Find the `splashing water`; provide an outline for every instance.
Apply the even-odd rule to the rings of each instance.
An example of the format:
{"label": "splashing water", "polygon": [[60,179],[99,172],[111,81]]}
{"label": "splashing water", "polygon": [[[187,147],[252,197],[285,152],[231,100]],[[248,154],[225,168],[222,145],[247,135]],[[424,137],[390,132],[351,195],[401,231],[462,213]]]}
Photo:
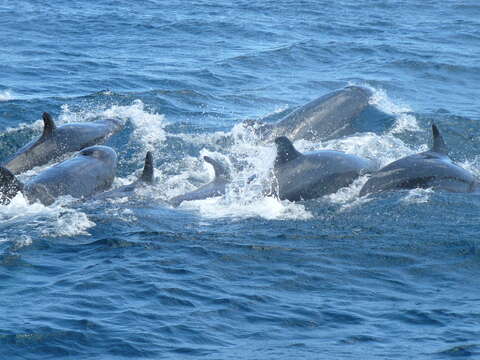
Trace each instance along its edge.
{"label": "splashing water", "polygon": [[[255,217],[270,219],[291,219],[304,220],[312,216],[303,204],[283,201],[267,196],[276,149],[274,145],[260,142],[251,129],[240,124],[235,125],[230,132],[220,131],[209,133],[190,134],[186,133],[170,134],[165,131],[166,122],[164,115],[148,111],[142,101],[134,100],[131,105],[114,105],[107,108],[96,108],[72,112],[68,105],[62,106],[59,123],[86,121],[93,118],[116,118],[125,121],[130,120],[133,126],[132,141],[141,145],[141,150],[157,150],[163,146],[168,137],[177,138],[199,149],[199,157],[181,155],[173,162],[162,164],[160,168],[155,169],[156,185],[142,190],[142,197],[149,196],[163,203],[173,197],[194,190],[214,177],[213,168],[202,159],[207,154],[219,160],[230,169],[232,180],[231,185],[227,186],[225,195],[218,198],[187,202],[180,207],[185,210],[192,211],[205,218],[213,218],[217,217],[237,219]],[[402,157],[428,149],[426,144],[413,149],[395,136],[399,131],[419,131],[415,117],[408,115],[410,109],[389,99],[385,91],[371,88],[374,94],[371,103],[384,111],[393,114],[397,120],[393,130],[383,135],[364,133],[333,140],[316,142],[300,140],[294,144],[300,152],[332,149],[372,159],[381,167]],[[367,200],[358,198],[359,191],[369,177],[364,175],[348,187],[341,189],[336,193],[325,197],[324,200],[341,205],[339,212],[363,204]],[[57,220],[62,223],[66,233],[81,233],[93,225],[84,215],[75,213]],[[137,173],[116,177],[113,188],[133,182],[138,177]],[[138,170],[144,155],[143,151],[132,154]],[[21,176],[27,178],[35,175],[46,167],[41,167]],[[468,162],[463,164],[472,171],[478,168],[474,163]],[[40,129],[43,121],[39,120],[29,126]],[[120,205],[126,201],[125,198],[111,201]],[[62,233],[57,230],[52,233]]]}
{"label": "splashing water", "polygon": [[[306,210],[303,204],[279,200],[265,195],[272,176],[271,172],[276,153],[274,144],[265,144],[259,141],[250,128],[237,123],[229,134],[218,132],[211,134],[178,134],[185,141],[200,146],[210,144],[217,139],[231,136],[232,142],[226,147],[216,147],[216,152],[207,151],[204,147],[200,152],[200,159],[190,158],[183,159],[182,174],[168,180],[168,188],[173,189],[167,194],[171,197],[196,189],[199,183],[205,183],[213,179],[213,171],[209,165],[202,164],[202,156],[207,154],[222,158],[232,172],[232,183],[227,187],[225,195],[219,198],[193,201],[183,204],[181,208],[195,211],[200,215],[208,218],[223,217],[237,218],[258,216],[267,219],[294,219],[301,220],[310,218],[312,214]],[[403,130],[415,131],[419,130],[415,117],[406,114],[410,109],[396,104],[390,100],[384,91],[373,89],[374,93],[372,103],[383,111],[393,114],[397,120],[394,130],[384,135],[365,133],[334,140],[313,142],[305,140],[299,140],[294,144],[299,151],[306,152],[321,150],[336,150],[372,159],[381,167],[402,157],[410,155],[416,152],[426,150],[426,145],[413,150],[394,135]],[[341,204],[341,211],[371,200],[358,199],[359,191],[369,176],[363,176],[348,187],[341,189],[336,193],[325,197],[328,202]],[[195,179],[196,187],[188,179]],[[248,181],[253,175],[254,181]]]}
{"label": "splashing water", "polygon": [[376,106],[380,110],[384,112],[395,116],[396,120],[394,125],[392,129],[390,130],[389,134],[397,134],[401,133],[405,131],[419,131],[421,130],[415,117],[412,113],[412,109],[408,105],[404,104],[400,104],[396,101],[392,101],[384,90],[368,87],[374,92],[370,100],[370,104]]}
{"label": "splashing water", "polygon": [[14,97],[13,93],[9,90],[5,90],[0,92],[0,102],[5,101],[13,100],[14,98]]}
{"label": "splashing water", "polygon": [[2,225],[0,227],[0,234],[14,226],[29,234],[36,233],[41,236],[55,237],[60,236],[88,235],[87,230],[96,224],[87,218],[89,217],[84,213],[71,207],[71,204],[75,201],[70,197],[59,198],[53,205],[47,207],[39,203],[29,204],[20,192],[7,206],[0,206],[0,220]]}

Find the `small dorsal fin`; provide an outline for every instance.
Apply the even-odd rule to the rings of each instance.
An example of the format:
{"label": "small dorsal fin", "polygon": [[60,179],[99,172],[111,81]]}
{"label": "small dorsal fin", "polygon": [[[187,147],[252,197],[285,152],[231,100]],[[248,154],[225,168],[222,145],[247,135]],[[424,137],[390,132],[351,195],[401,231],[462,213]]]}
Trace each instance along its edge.
{"label": "small dorsal fin", "polygon": [[432,123],[433,143],[433,145],[431,151],[446,155],[448,155],[448,149],[440,132],[438,128],[435,123]]}
{"label": "small dorsal fin", "polygon": [[213,166],[215,174],[215,180],[218,179],[229,179],[230,175],[228,170],[224,165],[208,156],[203,157],[205,161]]}
{"label": "small dorsal fin", "polygon": [[275,166],[277,166],[293,160],[302,155],[301,153],[297,151],[290,140],[286,136],[282,136],[275,139],[275,143],[277,147],[277,155],[275,161]]}
{"label": "small dorsal fin", "polygon": [[42,137],[47,137],[51,136],[56,128],[53,118],[48,112],[44,112],[42,116],[44,123],[44,128],[43,132]]}
{"label": "small dorsal fin", "polygon": [[146,155],[145,160],[143,171],[141,177],[140,175],[140,180],[144,182],[149,184],[153,183],[154,174],[153,159],[152,153],[149,150]]}

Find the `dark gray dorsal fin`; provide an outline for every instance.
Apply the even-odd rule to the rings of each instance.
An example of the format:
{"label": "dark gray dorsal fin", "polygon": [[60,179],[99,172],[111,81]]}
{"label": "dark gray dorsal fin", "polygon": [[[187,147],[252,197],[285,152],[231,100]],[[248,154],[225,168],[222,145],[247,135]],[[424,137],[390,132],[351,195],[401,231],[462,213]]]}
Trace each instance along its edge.
{"label": "dark gray dorsal fin", "polygon": [[215,160],[208,156],[203,157],[205,161],[213,166],[215,174],[215,180],[219,179],[223,179],[225,180],[229,179],[230,175],[228,169],[219,162]]}
{"label": "dark gray dorsal fin", "polygon": [[448,149],[440,132],[435,123],[432,123],[433,143],[433,145],[431,151],[446,155],[448,155]]}
{"label": "dark gray dorsal fin", "polygon": [[43,132],[42,137],[47,137],[51,136],[56,128],[53,118],[48,112],[44,112],[42,116],[44,123],[44,128]]}
{"label": "dark gray dorsal fin", "polygon": [[277,155],[275,161],[275,166],[277,166],[293,160],[302,155],[301,153],[297,151],[290,140],[287,137],[283,136],[275,138],[275,142],[277,149]]}
{"label": "dark gray dorsal fin", "polygon": [[11,199],[13,199],[17,193],[23,189],[23,184],[6,168],[0,166],[0,205],[8,205]]}
{"label": "dark gray dorsal fin", "polygon": [[141,176],[140,179],[142,181],[149,184],[153,183],[154,174],[153,159],[152,153],[149,150],[146,155],[145,160],[143,171]]}

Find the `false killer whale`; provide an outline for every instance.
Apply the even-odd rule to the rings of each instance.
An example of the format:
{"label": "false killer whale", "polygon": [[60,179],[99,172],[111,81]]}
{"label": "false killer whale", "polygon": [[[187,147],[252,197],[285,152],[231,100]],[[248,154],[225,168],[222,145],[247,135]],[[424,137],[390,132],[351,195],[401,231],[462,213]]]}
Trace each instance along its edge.
{"label": "false killer whale", "polygon": [[219,162],[213,159],[208,156],[204,156],[204,160],[208,163],[212,165],[214,169],[215,175],[214,179],[209,183],[195,190],[182,195],[177,196],[169,200],[169,202],[172,206],[177,207],[184,201],[199,200],[208,198],[221,196],[225,194],[227,184],[229,184],[231,180],[229,170],[225,167]]}
{"label": "false killer whale", "polygon": [[384,167],[370,177],[360,191],[360,197],[372,193],[378,193],[392,190],[422,188],[429,188],[451,192],[473,192],[478,190],[478,181],[473,174],[452,162],[448,155],[448,149],[440,132],[435,124],[432,124],[433,144],[429,151],[408,156],[395,161]]}
{"label": "false killer whale", "polygon": [[86,148],[82,150],[74,157],[57,164],[43,171],[29,180],[25,183],[20,182],[8,169],[0,166],[0,204],[7,205],[20,190],[30,203],[39,202],[45,205],[51,205],[59,196],[69,195],[75,198],[85,198],[102,191],[108,190],[111,186],[115,176],[117,161],[117,156],[115,152],[112,148],[105,146],[98,145]]}
{"label": "false killer whale", "polygon": [[119,187],[119,188],[99,194],[93,197],[93,200],[104,200],[108,199],[128,197],[132,195],[135,190],[141,187],[153,184],[154,178],[154,173],[153,158],[152,154],[149,150],[146,155],[144,163],[144,167],[142,173],[133,183]]}
{"label": "false killer whale", "polygon": [[275,139],[275,143],[277,148],[277,155],[274,163],[273,174],[272,193],[280,198],[295,201],[317,198],[329,194],[334,193],[341,188],[349,185],[359,176],[375,170],[375,163],[370,160],[338,151],[328,150],[324,150],[303,154],[296,150],[291,141],[286,137],[282,136]]}
{"label": "false killer whale", "polygon": [[120,121],[113,119],[107,119],[84,123],[72,123],[63,125],[57,127],[52,117],[49,113],[45,112],[43,115],[44,127],[43,132],[40,138],[32,141],[21,148],[9,158],[2,163],[2,166],[6,168],[14,174],[19,174],[35,167],[43,165],[53,160],[57,160],[62,156],[67,153],[78,151],[86,147],[102,143],[113,134],[122,129],[123,125]]}
{"label": "false killer whale", "polygon": [[254,120],[245,120],[244,125],[252,128],[255,134],[263,140],[271,141],[280,136],[288,136],[290,140],[294,141],[302,139],[314,141],[325,140],[351,135],[358,132],[365,132],[369,131],[376,132],[384,131],[389,126],[393,125],[394,118],[382,112],[369,104],[372,94],[370,90],[357,86],[350,86],[327,94],[300,107],[273,124]]}

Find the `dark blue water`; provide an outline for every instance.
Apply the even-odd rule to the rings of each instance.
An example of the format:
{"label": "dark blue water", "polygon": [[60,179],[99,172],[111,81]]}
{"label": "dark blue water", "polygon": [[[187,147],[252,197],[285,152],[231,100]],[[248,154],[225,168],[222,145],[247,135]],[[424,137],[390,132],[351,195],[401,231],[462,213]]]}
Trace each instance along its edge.
{"label": "dark blue water", "polygon": [[[41,113],[48,110],[62,123],[114,116],[125,122],[125,130],[110,140],[120,159],[116,187],[133,180],[147,150],[154,150],[157,184],[129,200],[78,203],[66,198],[47,208],[38,204],[28,205],[20,195],[0,210],[0,359],[125,359],[129,358],[288,359],[459,359],[480,357],[480,256],[479,243],[480,197],[415,190],[359,199],[358,194],[365,178],[329,197],[296,204],[263,197],[260,188],[245,185],[250,174],[267,174],[275,154],[274,146],[253,141],[237,124],[248,118],[278,117],[316,97],[349,84],[363,85],[374,90],[374,106],[395,116],[395,125],[382,134],[363,134],[321,143],[297,142],[299,150],[333,148],[377,159],[382,165],[427,147],[430,121],[437,121],[456,161],[480,176],[480,6],[474,1],[237,1],[64,1],[0,1],[0,157],[5,157],[41,132]],[[208,154],[229,162],[236,178],[224,197],[186,203],[174,210],[164,201],[209,181],[214,172],[200,160]]]}

